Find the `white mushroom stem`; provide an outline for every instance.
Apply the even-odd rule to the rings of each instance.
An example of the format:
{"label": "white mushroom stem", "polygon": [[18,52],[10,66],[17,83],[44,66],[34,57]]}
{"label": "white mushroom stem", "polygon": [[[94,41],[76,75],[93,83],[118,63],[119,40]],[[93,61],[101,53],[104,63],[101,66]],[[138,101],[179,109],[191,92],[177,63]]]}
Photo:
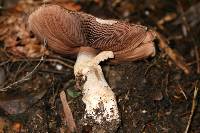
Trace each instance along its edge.
{"label": "white mushroom stem", "polygon": [[120,121],[119,116],[116,99],[114,94],[112,90],[109,86],[105,79],[100,65],[99,64],[100,62],[105,60],[109,58],[114,58],[113,52],[111,51],[104,51],[100,53],[97,56],[96,50],[91,48],[86,47],[82,47],[79,52],[74,68],[74,73],[78,84],[81,88],[83,94],[83,98],[82,99],[86,106],[85,110],[84,121],[85,124],[94,125],[98,125],[98,128],[108,128],[104,130],[114,131],[117,128]]}

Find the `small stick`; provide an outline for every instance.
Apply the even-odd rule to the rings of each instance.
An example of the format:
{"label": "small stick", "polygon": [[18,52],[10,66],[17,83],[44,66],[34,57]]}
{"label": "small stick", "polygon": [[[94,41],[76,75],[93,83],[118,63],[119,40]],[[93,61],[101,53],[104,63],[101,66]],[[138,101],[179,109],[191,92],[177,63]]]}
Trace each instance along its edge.
{"label": "small stick", "polygon": [[[53,62],[58,63],[66,67],[73,69],[73,66],[67,63],[66,63],[63,61],[59,59],[50,58],[48,59],[49,58],[45,59],[44,58],[43,62]],[[11,59],[9,60],[2,63],[4,64],[0,64],[0,66],[4,65],[11,62],[15,62],[26,61],[26,59]],[[32,58],[33,59],[28,59],[28,61],[35,62],[33,61],[37,62],[41,60],[40,59],[36,59]]]}
{"label": "small stick", "polygon": [[33,74],[38,68],[44,59],[44,56],[42,56],[39,61],[39,63],[35,66],[33,70],[21,79],[13,83],[12,83],[9,85],[5,87],[0,89],[0,93],[2,91],[7,91],[8,88],[12,88],[11,87],[20,83],[22,83],[30,79],[30,78]]}
{"label": "small stick", "polygon": [[174,51],[168,46],[168,42],[166,38],[157,32],[157,36],[159,40],[159,45],[160,49],[163,49],[167,55],[172,59],[170,60],[173,60],[177,66],[183,70],[185,74],[189,74],[190,72],[190,70],[188,66],[184,60],[184,58],[178,53]]}
{"label": "small stick", "polygon": [[187,97],[180,84],[178,82],[178,86],[185,99],[187,100]]}
{"label": "small stick", "polygon": [[60,93],[60,98],[62,103],[65,116],[65,120],[67,124],[69,131],[70,132],[72,133],[76,131],[76,125],[74,121],[72,113],[67,101],[65,92],[63,91],[61,92]]}
{"label": "small stick", "polygon": [[[199,75],[200,71],[200,67],[199,58],[199,53],[197,45],[195,41],[195,36],[191,30],[190,25],[188,23],[187,17],[185,16],[186,12],[183,11],[183,9],[182,5],[180,1],[178,1],[179,9],[182,17],[181,18],[183,22],[183,25],[185,25],[187,32],[191,32],[191,34],[192,38],[191,38],[193,45],[196,45],[194,47],[196,59],[197,65],[197,72]],[[193,10],[195,10],[194,8]]]}
{"label": "small stick", "polygon": [[[40,57],[39,63],[35,66],[33,70],[25,76],[19,80],[13,83],[12,83],[9,85],[5,87],[0,89],[0,93],[2,91],[7,91],[8,88],[12,88],[11,87],[20,83],[22,83],[30,79],[30,78],[33,74],[39,67],[44,59],[44,57],[45,53],[44,52],[41,58]],[[45,48],[46,48],[47,42],[46,38],[44,38],[43,43]]]}
{"label": "small stick", "polygon": [[184,133],[188,133],[191,123],[192,119],[193,116],[197,105],[197,100],[196,99],[198,92],[198,88],[195,86],[194,94],[192,102],[192,107],[190,116],[188,122],[186,129]]}
{"label": "small stick", "polygon": [[57,59],[45,59],[45,61],[50,62],[55,62],[60,64],[66,67],[73,69],[73,66],[66,63],[61,60]]}
{"label": "small stick", "polygon": [[165,24],[167,22],[174,20],[177,16],[178,15],[174,13],[170,13],[166,15],[157,22],[158,27],[163,30],[164,28],[163,24]]}
{"label": "small stick", "polygon": [[199,75],[200,71],[200,64],[199,60],[200,62],[199,55],[198,47],[195,45],[195,52],[196,58],[197,68],[197,72]]}

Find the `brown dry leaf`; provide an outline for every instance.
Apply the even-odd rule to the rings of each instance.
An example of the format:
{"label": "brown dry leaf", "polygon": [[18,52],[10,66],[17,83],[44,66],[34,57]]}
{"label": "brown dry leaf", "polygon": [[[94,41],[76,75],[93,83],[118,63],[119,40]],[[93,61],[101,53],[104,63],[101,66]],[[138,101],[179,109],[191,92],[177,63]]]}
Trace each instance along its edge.
{"label": "brown dry leaf", "polygon": [[122,13],[124,17],[126,17],[130,15],[131,13],[135,11],[135,5],[132,3],[128,1],[122,1],[121,3],[120,1],[120,6],[116,9],[121,13]]}
{"label": "brown dry leaf", "polygon": [[[31,38],[30,32],[28,31],[26,21],[27,23],[25,16],[23,15],[29,8],[29,6],[33,8],[33,5],[31,6],[29,5],[33,4],[31,1],[19,1],[18,4],[13,7],[14,12],[10,13],[8,13],[2,14],[4,15],[0,17],[0,41],[2,41],[7,51],[16,56],[23,56],[35,58],[36,57],[41,57],[44,53],[47,54],[47,50],[42,46],[36,38]],[[81,9],[81,7],[80,5],[73,2],[69,2],[63,1],[58,3],[69,10],[77,11]]]}
{"label": "brown dry leaf", "polygon": [[32,58],[36,57],[40,57],[45,54],[44,53],[48,54],[47,53],[47,51],[44,46],[39,45],[35,44],[28,44],[28,46],[27,44],[23,50],[27,50],[23,52],[25,52],[27,57],[32,57]]}
{"label": "brown dry leaf", "polygon": [[12,133],[8,130],[10,130],[11,123],[8,119],[1,117],[0,118],[0,133],[6,133],[4,132]]}
{"label": "brown dry leaf", "polygon": [[18,122],[13,122],[15,123],[12,122],[8,119],[4,117],[0,117],[0,133],[20,133],[22,125],[22,124]]}
{"label": "brown dry leaf", "polygon": [[[8,51],[14,55],[18,56],[35,57],[40,57],[44,54],[46,50],[45,49],[42,45],[40,45],[38,40],[35,38],[31,38],[30,32],[28,30],[26,25],[26,21],[22,16],[22,15],[18,13],[15,14],[9,14],[8,16],[4,16],[1,20],[0,18],[1,29],[0,31],[2,31],[0,35],[0,41],[4,42],[4,46],[6,49]],[[9,16],[10,15],[12,16]]]}
{"label": "brown dry leaf", "polygon": [[100,0],[94,0],[95,3],[99,4],[104,1]]}
{"label": "brown dry leaf", "polygon": [[23,12],[29,10],[31,6],[33,6],[35,2],[36,1],[30,0],[3,0],[6,5],[2,8],[8,9],[7,10],[15,13],[19,12]]}
{"label": "brown dry leaf", "polygon": [[6,28],[0,28],[0,37],[4,35],[8,32],[8,29]]}
{"label": "brown dry leaf", "polygon": [[13,7],[15,7],[19,0],[0,0],[1,5],[3,9],[15,8]]}
{"label": "brown dry leaf", "polygon": [[14,131],[16,133],[20,133],[22,125],[21,123],[16,122],[12,124],[12,131]]}
{"label": "brown dry leaf", "polygon": [[168,42],[166,38],[164,36],[157,32],[157,36],[159,40],[159,45],[160,49],[164,50],[167,55],[169,56],[172,61],[174,61],[174,62],[179,68],[183,70],[185,74],[190,74],[190,69],[186,62],[185,63],[185,58],[177,52],[173,50],[168,46]]}
{"label": "brown dry leaf", "polygon": [[17,38],[13,37],[7,37],[6,39],[5,37],[4,44],[5,42],[5,47],[8,48],[16,46],[18,42],[17,43]]}
{"label": "brown dry leaf", "polygon": [[[36,76],[31,76],[33,77],[29,80],[25,80],[27,81],[23,83],[18,83],[18,87],[17,90],[15,86],[12,86],[12,87],[8,89],[10,90],[3,93],[0,93],[0,106],[1,110],[2,110],[8,114],[18,114],[23,113],[31,106],[39,100],[44,96],[47,90],[47,85],[52,82],[51,79],[47,80],[43,77],[38,75]],[[24,73],[20,73],[20,77],[19,78],[16,82],[21,80],[23,79],[25,75]],[[16,94],[17,91],[17,95],[12,95],[15,94]],[[13,83],[12,81],[11,85]]]}
{"label": "brown dry leaf", "polygon": [[64,3],[60,4],[61,6],[69,10],[76,11],[80,11],[81,7],[80,5],[73,2],[66,2],[68,3]]}
{"label": "brown dry leaf", "polygon": [[28,44],[24,46],[20,46],[12,47],[8,50],[12,50],[10,51],[16,53],[14,54],[20,56],[24,56],[32,58],[35,58],[40,57],[45,54],[46,56],[48,53],[48,52],[44,46],[36,44]]}
{"label": "brown dry leaf", "polygon": [[[17,114],[24,113],[29,107],[35,103],[40,99],[43,97],[46,92],[46,90],[45,90],[42,92],[37,94],[37,93],[34,95],[28,95],[23,97],[21,96],[15,97],[7,96],[7,99],[3,100],[1,98],[0,104],[0,108],[6,112],[8,114]],[[25,92],[20,92],[23,93]],[[8,99],[9,98],[11,99]]]}

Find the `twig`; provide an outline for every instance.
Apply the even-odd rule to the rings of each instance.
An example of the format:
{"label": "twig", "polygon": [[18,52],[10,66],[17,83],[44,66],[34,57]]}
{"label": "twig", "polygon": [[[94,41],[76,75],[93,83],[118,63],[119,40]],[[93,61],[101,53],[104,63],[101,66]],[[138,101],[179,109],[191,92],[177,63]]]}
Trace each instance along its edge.
{"label": "twig", "polygon": [[68,62],[74,64],[75,64],[75,61],[71,60],[72,59],[65,58],[61,56],[57,55],[53,53],[53,54],[48,55],[48,57],[49,57],[57,59]]}
{"label": "twig", "polygon": [[149,65],[145,71],[145,74],[144,72],[145,78],[147,74],[151,67],[152,67],[157,63],[155,61]]}
{"label": "twig", "polygon": [[180,84],[178,82],[178,86],[185,99],[187,100],[187,97]]}
{"label": "twig", "polygon": [[[0,89],[0,93],[2,91],[7,91],[8,88],[12,88],[11,87],[20,83],[22,83],[28,80],[29,80],[32,75],[37,69],[40,65],[44,59],[45,52],[44,54],[43,52],[43,55],[40,59],[38,64],[35,66],[33,70],[21,79],[13,83],[12,83],[9,85],[5,87]],[[43,41],[44,46],[45,48],[47,44],[47,40],[45,38]]]}
{"label": "twig", "polygon": [[177,16],[177,14],[175,13],[170,13],[166,15],[157,22],[158,27],[163,30],[164,28],[163,24],[170,21],[174,20]]}
{"label": "twig", "polygon": [[[192,61],[186,64],[189,66],[197,64],[197,63],[196,59],[195,61]],[[200,59],[199,62],[200,64]]]}
{"label": "twig", "polygon": [[199,53],[197,45],[196,44],[194,49],[195,49],[196,60],[197,68],[197,72],[199,75],[200,71],[200,64]]}
{"label": "twig", "polygon": [[0,91],[7,91],[8,88],[12,88],[11,87],[20,83],[22,83],[28,80],[29,80],[32,75],[37,69],[40,65],[44,59],[44,57],[43,55],[40,59],[39,63],[35,66],[33,70],[21,79],[13,83],[12,83],[9,85],[5,87],[0,89]]}
{"label": "twig", "polygon": [[[50,58],[52,59],[44,59],[43,62],[55,62],[60,64],[66,67],[73,69],[73,66],[68,64],[61,60],[57,59],[56,59]],[[13,60],[9,60],[3,63],[3,64],[4,65],[10,62],[15,62],[26,61],[26,59],[15,59]],[[33,61],[31,62],[36,61],[37,62],[41,60],[39,59],[28,59],[28,61]],[[0,64],[1,67],[2,65],[2,64]]]}
{"label": "twig", "polygon": [[195,87],[194,94],[192,102],[192,106],[191,113],[189,117],[188,123],[186,129],[184,133],[188,133],[191,123],[192,119],[193,116],[197,105],[197,101],[196,98],[198,93],[198,89],[196,85]]}
{"label": "twig", "polygon": [[60,98],[62,103],[65,116],[65,120],[66,122],[70,133],[72,133],[76,131],[76,125],[74,121],[72,113],[67,101],[65,92],[63,91],[61,92],[60,93]]}
{"label": "twig", "polygon": [[180,1],[177,1],[178,5],[178,9],[181,14],[181,20],[183,24],[182,27],[183,31],[183,35],[186,37],[188,33],[189,31],[190,33],[190,29],[191,29],[188,23],[187,19],[185,15],[185,13],[183,9],[182,5]]}
{"label": "twig", "polygon": [[[182,5],[180,1],[176,1],[178,2],[180,12],[182,17],[181,18],[182,21],[184,26],[186,27],[186,31],[189,32],[190,32],[191,36],[191,40],[194,46],[195,53],[196,57],[197,67],[197,72],[199,75],[200,71],[200,67],[199,58],[199,53],[196,41],[195,40],[195,36],[193,32],[191,32],[191,29],[189,24],[188,23],[187,17],[184,15],[186,14],[183,9]],[[194,9],[196,8],[192,9],[191,7],[192,10],[190,11],[194,12],[198,10],[198,8]],[[199,6],[200,4],[196,4]]]}
{"label": "twig", "polygon": [[47,59],[44,61],[52,62],[56,62],[66,67],[73,69],[74,67],[73,66],[66,63],[60,60],[56,59]]}
{"label": "twig", "polygon": [[189,74],[190,72],[189,68],[185,61],[184,62],[184,58],[178,53],[174,51],[168,46],[168,42],[166,38],[159,33],[157,31],[157,36],[159,40],[159,45],[160,49],[164,50],[167,55],[172,59],[170,60],[173,60],[177,66],[183,70],[185,74]]}

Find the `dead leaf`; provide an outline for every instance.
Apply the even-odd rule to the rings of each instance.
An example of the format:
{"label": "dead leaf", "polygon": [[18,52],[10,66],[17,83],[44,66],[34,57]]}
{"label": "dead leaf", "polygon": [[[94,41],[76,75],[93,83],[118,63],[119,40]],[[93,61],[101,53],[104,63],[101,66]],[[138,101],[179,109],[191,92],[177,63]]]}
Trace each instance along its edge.
{"label": "dead leaf", "polygon": [[10,132],[9,132],[11,124],[11,122],[7,119],[3,117],[0,117],[0,133],[6,133],[4,132],[12,133]]}
{"label": "dead leaf", "polygon": [[81,7],[80,5],[73,2],[66,2],[68,3],[64,3],[60,4],[61,6],[69,10],[76,11],[80,11]]}

